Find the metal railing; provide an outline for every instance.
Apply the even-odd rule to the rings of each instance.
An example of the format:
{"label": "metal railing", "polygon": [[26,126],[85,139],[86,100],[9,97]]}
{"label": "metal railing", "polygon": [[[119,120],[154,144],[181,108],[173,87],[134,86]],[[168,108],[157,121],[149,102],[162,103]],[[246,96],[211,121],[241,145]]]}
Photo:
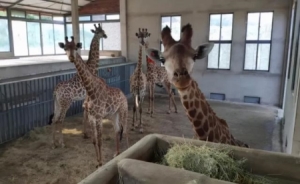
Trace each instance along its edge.
{"label": "metal railing", "polygon": [[[2,84],[0,82],[0,144],[16,139],[24,135],[28,132],[36,127],[44,126],[48,124],[50,115],[52,114],[54,109],[53,98],[53,91],[55,87],[59,82],[67,80],[71,78],[75,75],[76,71],[75,72],[42,77],[37,79],[31,79]],[[107,84],[111,86],[120,88],[124,93],[125,95],[129,95],[130,91],[129,82],[130,75],[133,73],[136,63],[125,63],[119,65],[100,67],[98,70],[98,76],[99,76],[106,80]],[[82,104],[83,100],[74,102],[69,109],[66,116],[71,116],[83,112]]]}

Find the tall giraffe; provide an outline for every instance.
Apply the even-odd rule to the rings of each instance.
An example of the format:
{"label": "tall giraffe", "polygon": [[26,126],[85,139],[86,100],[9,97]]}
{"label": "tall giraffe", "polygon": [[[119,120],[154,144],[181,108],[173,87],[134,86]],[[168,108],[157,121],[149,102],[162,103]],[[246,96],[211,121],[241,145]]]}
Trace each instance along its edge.
{"label": "tall giraffe", "polygon": [[[122,135],[124,134],[127,144],[127,148],[129,145],[128,141],[127,128],[128,106],[127,98],[122,91],[118,88],[108,86],[103,79],[93,74],[89,69],[88,65],[84,63],[80,55],[77,52],[75,59],[69,61],[74,63],[77,70],[79,76],[82,81],[82,84],[86,90],[89,100],[85,107],[87,109],[88,117],[89,122],[92,128],[93,136],[93,142],[96,152],[98,164],[97,167],[102,165],[102,119],[107,118],[113,120],[113,124],[115,132],[116,144],[116,151],[115,156],[120,153],[119,144],[122,139]],[[74,37],[71,37],[71,42],[66,39],[64,44],[69,44],[75,46]]]}
{"label": "tall giraffe", "polygon": [[[171,84],[168,78],[167,73],[164,67],[160,66],[157,66],[155,62],[148,57],[146,57],[147,62],[147,72],[146,74],[147,82],[149,89],[149,100],[148,113],[150,113],[150,116],[153,117],[154,99],[154,94],[155,84],[164,84],[164,86],[169,96],[169,109],[167,112],[169,115],[171,112],[171,102],[172,102],[175,109],[175,113],[177,113],[177,108],[172,91],[171,86]],[[145,49],[148,49],[148,43],[145,44]]]}
{"label": "tall giraffe", "polygon": [[207,56],[215,45],[211,43],[200,45],[197,50],[193,49],[191,46],[193,32],[191,24],[184,25],[181,31],[182,33],[180,41],[175,41],[171,35],[171,29],[167,26],[162,30],[161,35],[162,40],[165,50],[161,55],[165,59],[161,59],[150,54],[154,52],[160,52],[157,50],[149,49],[145,52],[150,58],[156,61],[160,61],[164,63],[169,78],[172,83],[178,90],[183,106],[185,109],[188,117],[194,126],[194,130],[200,140],[206,140],[213,142],[233,145],[243,147],[249,147],[248,145],[234,138],[230,131],[226,121],[218,117],[208,103],[198,86],[197,82],[190,76],[196,59],[201,59]]}
{"label": "tall giraffe", "polygon": [[[85,107],[88,100],[85,89],[81,83],[81,80],[77,73],[75,76],[68,81],[64,81],[60,83],[55,87],[53,95],[54,97],[54,114],[51,115],[49,124],[53,123],[52,124],[53,143],[53,147],[56,147],[55,135],[56,129],[56,125],[60,126],[59,127],[59,131],[60,137],[59,142],[62,147],[64,147],[63,135],[62,134],[62,125],[67,111],[72,103],[72,102],[81,100],[85,99],[83,105],[84,109],[83,128],[83,137],[87,139],[87,132],[86,128],[87,122],[87,111]],[[94,36],[90,45],[90,49],[88,58],[87,65],[94,75],[97,75],[97,71],[99,56],[99,42],[100,38],[107,38],[105,32],[98,23],[98,27],[94,23],[95,30],[91,30]],[[80,42],[76,45],[69,42],[64,43],[58,43],[61,48],[65,50],[68,57],[69,61],[73,62],[74,56],[72,52],[82,47]]]}
{"label": "tall giraffe", "polygon": [[130,79],[130,92],[132,93],[134,102],[133,109],[133,113],[132,130],[134,130],[135,119],[137,118],[137,113],[136,111],[138,107],[139,109],[140,117],[139,122],[139,128],[140,133],[143,133],[142,116],[142,105],[144,98],[146,90],[147,81],[146,76],[143,72],[142,69],[142,54],[143,48],[145,44],[146,39],[151,35],[147,31],[147,29],[142,28],[142,31],[140,27],[138,33],[136,33],[137,38],[139,38],[139,55],[137,65],[135,70],[131,76]]}

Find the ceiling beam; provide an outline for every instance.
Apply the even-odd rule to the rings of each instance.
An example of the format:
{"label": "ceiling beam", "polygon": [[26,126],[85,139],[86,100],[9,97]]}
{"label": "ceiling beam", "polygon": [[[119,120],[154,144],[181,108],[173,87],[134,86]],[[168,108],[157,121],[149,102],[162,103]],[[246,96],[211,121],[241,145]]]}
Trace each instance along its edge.
{"label": "ceiling beam", "polygon": [[10,8],[15,5],[23,1],[24,0],[19,0],[14,3],[11,3],[11,5],[7,7]]}
{"label": "ceiling beam", "polygon": [[[58,4],[67,5],[71,6],[71,4],[63,2],[60,2],[52,0],[41,0],[47,2],[52,2]],[[81,7],[83,6],[79,6],[77,7]]]}

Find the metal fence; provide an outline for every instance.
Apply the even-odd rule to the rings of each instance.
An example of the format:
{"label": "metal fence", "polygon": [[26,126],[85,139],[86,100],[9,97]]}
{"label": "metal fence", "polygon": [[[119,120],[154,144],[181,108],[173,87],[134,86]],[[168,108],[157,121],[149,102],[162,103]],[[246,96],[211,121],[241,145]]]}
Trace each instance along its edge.
{"label": "metal fence", "polygon": [[[44,126],[48,124],[49,118],[54,109],[53,98],[53,92],[54,88],[59,82],[70,79],[75,75],[75,71],[71,73],[52,76],[48,76],[43,78],[12,82],[13,83],[0,84],[0,144],[19,138],[34,128]],[[120,88],[127,96],[130,92],[129,85],[129,79],[134,70],[136,63],[125,63],[121,65],[101,67],[98,71],[98,76],[102,77],[111,86]],[[83,112],[82,104],[83,100],[73,103],[67,113],[67,116],[71,116]]]}

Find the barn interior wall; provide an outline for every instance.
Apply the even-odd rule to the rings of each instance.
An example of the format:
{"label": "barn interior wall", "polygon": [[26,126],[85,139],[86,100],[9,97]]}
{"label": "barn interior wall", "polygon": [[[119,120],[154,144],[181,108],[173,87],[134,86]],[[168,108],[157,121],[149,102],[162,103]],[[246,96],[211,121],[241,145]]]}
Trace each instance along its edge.
{"label": "barn interior wall", "polygon": [[[239,0],[229,0],[223,1],[213,0],[209,1],[201,0],[187,0],[183,2],[180,0],[173,0],[171,4],[169,0],[155,0],[151,1],[143,0],[129,0],[126,5],[126,10],[120,10],[122,15],[122,11],[126,11],[127,31],[127,35],[122,35],[123,40],[125,36],[127,40],[127,59],[133,61],[137,61],[138,55],[138,41],[135,35],[139,27],[146,27],[151,34],[149,41],[149,47],[160,48],[161,16],[170,15],[181,15],[181,25],[188,23],[192,23],[194,33],[192,46],[195,47],[199,44],[208,41],[209,31],[209,17],[210,13],[233,13],[233,32],[230,70],[207,70],[207,58],[198,61],[194,68],[193,76],[197,81],[205,96],[209,97],[211,93],[221,93],[226,95],[226,100],[232,101],[243,102],[245,96],[249,96],[260,97],[261,104],[281,106],[281,95],[280,91],[282,83],[282,78],[283,64],[285,55],[286,29],[288,27],[289,9],[290,1],[286,1],[274,0],[270,2],[269,0],[255,0],[251,1]],[[247,12],[259,12],[261,11],[273,11],[274,15],[271,52],[270,68],[269,72],[245,71],[243,69],[244,62],[247,16]],[[146,71],[145,58],[143,69]]]}

